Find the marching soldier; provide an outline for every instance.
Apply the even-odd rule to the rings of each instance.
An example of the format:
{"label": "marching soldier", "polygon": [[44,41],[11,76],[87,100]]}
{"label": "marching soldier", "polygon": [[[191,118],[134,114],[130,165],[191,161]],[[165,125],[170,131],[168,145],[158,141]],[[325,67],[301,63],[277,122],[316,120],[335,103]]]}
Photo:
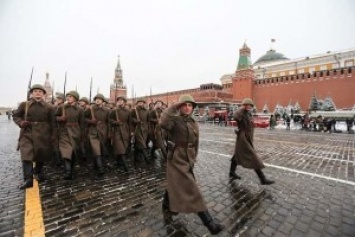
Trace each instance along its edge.
{"label": "marching soldier", "polygon": [[160,126],[169,133],[169,147],[167,163],[167,191],[165,192],[162,205],[164,213],[172,214],[176,214],[180,212],[187,213],[192,213],[197,212],[203,223],[209,230],[212,234],[216,234],[223,230],[224,226],[216,223],[209,213],[200,191],[196,183],[193,171],[194,164],[197,156],[199,143],[199,129],[197,123],[191,116],[193,110],[196,105],[191,95],[180,96],[179,102],[173,105],[163,112],[160,121]]}
{"label": "marching soldier", "polygon": [[80,149],[81,140],[84,129],[84,112],[82,108],[78,105],[79,95],[76,91],[71,91],[66,94],[67,103],[62,105],[57,109],[56,116],[56,121],[58,122],[59,126],[58,134],[59,138],[59,149],[62,157],[64,161],[65,170],[64,179],[69,180],[73,179],[72,173],[75,165],[75,161],[77,154],[76,152]]}
{"label": "marching soldier", "polygon": [[107,148],[106,143],[109,137],[109,116],[110,110],[105,107],[103,103],[105,99],[103,95],[99,93],[94,98],[95,105],[91,105],[90,109],[88,109],[84,112],[85,116],[86,123],[88,124],[88,133],[92,154],[94,157],[95,164],[98,171],[98,175],[100,178],[104,174],[103,161],[103,157],[107,152]]}
{"label": "marching soldier", "polygon": [[[90,146],[88,140],[88,129],[85,123],[84,124],[84,130],[82,135],[81,146],[80,144],[81,149],[81,153],[83,160],[86,160],[90,149]],[[90,103],[88,98],[86,97],[81,97],[78,102],[79,102],[79,106],[85,111],[85,110],[90,109]]]}
{"label": "marching soldier", "polygon": [[159,100],[158,99],[155,103],[155,109],[149,111],[149,119],[150,125],[153,131],[152,142],[153,140],[153,149],[152,147],[153,152],[160,156],[160,159],[166,159],[167,155],[167,153],[166,148],[164,144],[165,132],[160,126],[158,123],[160,119],[162,112],[163,112],[162,107],[163,102]]}
{"label": "marching soldier", "polygon": [[274,181],[267,179],[262,171],[265,167],[263,163],[256,153],[253,143],[254,126],[253,125],[251,112],[254,105],[253,101],[249,98],[245,98],[242,104],[242,108],[235,112],[233,116],[236,122],[238,127],[237,131],[237,135],[235,148],[235,152],[232,158],[231,163],[229,175],[230,179],[240,179],[242,178],[235,173],[238,164],[243,166],[245,168],[254,169],[259,178],[262,185],[269,185],[274,183]]}
{"label": "marching soldier", "polygon": [[80,107],[84,110],[86,110],[90,108],[90,103],[88,98],[86,97],[81,97],[78,102],[79,102]]}
{"label": "marching soldier", "polygon": [[148,124],[148,111],[144,106],[145,102],[146,103],[144,99],[140,99],[136,101],[136,106],[131,112],[131,114],[132,122],[135,128],[133,132],[131,132],[131,136],[134,136],[135,140],[135,144],[134,146],[135,148],[134,153],[135,161],[137,161],[139,154],[141,154],[146,162],[146,163],[150,163],[147,153],[146,149],[147,149]]}
{"label": "marching soldier", "polygon": [[[22,102],[14,113],[13,118],[14,122],[21,128],[19,140],[19,146],[24,174],[25,181],[23,185],[20,186],[20,189],[25,189],[33,186],[33,173],[35,177],[39,182],[44,180],[45,178],[42,172],[42,168],[45,161],[49,161],[52,154],[52,145],[55,135],[55,129],[54,114],[52,105],[45,103],[44,98],[46,91],[42,85],[36,84],[30,88],[31,98],[29,101]],[[35,167],[33,171],[33,162],[36,162]]]}
{"label": "marching soldier", "polygon": [[131,125],[130,121],[131,111],[125,108],[127,100],[124,96],[118,96],[117,99],[117,104],[116,109],[113,109],[110,114],[110,121],[112,129],[112,138],[114,155],[116,156],[117,166],[123,165],[124,171],[128,172],[127,158],[126,153],[127,155],[127,150],[130,144],[130,130]]}
{"label": "marching soldier", "polygon": [[[60,166],[62,163],[62,162],[59,150],[59,140],[58,133],[57,135],[54,142],[53,151],[53,159],[56,166]],[[59,107],[63,105],[65,100],[65,95],[62,93],[58,93],[60,92],[56,93],[56,97],[53,107],[54,105],[54,112],[56,112],[58,108]],[[56,127],[58,131],[58,123],[56,123],[57,127]]]}

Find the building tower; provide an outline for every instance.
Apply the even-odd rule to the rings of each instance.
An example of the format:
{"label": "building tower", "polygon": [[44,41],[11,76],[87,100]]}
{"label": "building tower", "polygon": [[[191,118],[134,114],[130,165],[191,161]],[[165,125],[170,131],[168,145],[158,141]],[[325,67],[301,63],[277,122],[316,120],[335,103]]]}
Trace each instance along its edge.
{"label": "building tower", "polygon": [[44,89],[46,90],[45,101],[49,103],[50,102],[52,101],[52,88],[51,84],[49,80],[49,74],[47,71],[46,76],[46,77],[44,85]]}
{"label": "building tower", "polygon": [[120,56],[118,56],[118,60],[117,65],[115,71],[115,75],[114,79],[113,84],[110,85],[110,102],[115,102],[116,98],[120,96],[127,96],[127,90],[123,83],[122,71],[120,63]]}
{"label": "building tower", "polygon": [[250,56],[251,51],[249,47],[244,43],[242,48],[239,51],[239,59],[236,71],[232,77],[232,86],[233,100],[241,101],[242,100],[247,97],[253,99],[253,83],[254,73],[252,69],[252,64]]}

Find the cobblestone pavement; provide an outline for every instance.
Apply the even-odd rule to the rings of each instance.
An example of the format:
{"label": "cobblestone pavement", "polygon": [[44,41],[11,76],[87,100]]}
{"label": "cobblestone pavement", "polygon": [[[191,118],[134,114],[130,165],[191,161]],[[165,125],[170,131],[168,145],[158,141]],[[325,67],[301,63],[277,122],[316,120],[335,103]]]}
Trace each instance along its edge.
{"label": "cobblestone pavement", "polygon": [[[255,135],[255,147],[266,165],[265,174],[277,182],[272,186],[261,186],[254,171],[238,167],[237,172],[243,180],[228,181],[228,172],[230,160],[234,148],[235,136],[232,128],[219,127],[211,125],[201,125],[200,151],[195,170],[196,178],[212,216],[225,225],[227,229],[217,236],[355,236],[355,214],[354,146],[355,136],[343,134],[327,134],[297,131],[257,129]],[[161,199],[166,185],[164,166],[158,161],[148,166],[144,165],[125,173],[116,169],[112,161],[106,162],[107,172],[102,180],[97,180],[93,174],[90,162],[79,160],[75,181],[62,181],[62,167],[45,166],[49,180],[40,184],[40,192],[46,236],[211,236],[195,214],[180,214],[173,217],[173,222],[164,221],[161,209]],[[15,149],[18,130],[13,123],[9,123],[0,115],[0,154],[1,174],[4,178],[0,194],[0,236],[22,236],[23,231],[24,199],[24,192],[18,190],[22,175],[19,155]]]}

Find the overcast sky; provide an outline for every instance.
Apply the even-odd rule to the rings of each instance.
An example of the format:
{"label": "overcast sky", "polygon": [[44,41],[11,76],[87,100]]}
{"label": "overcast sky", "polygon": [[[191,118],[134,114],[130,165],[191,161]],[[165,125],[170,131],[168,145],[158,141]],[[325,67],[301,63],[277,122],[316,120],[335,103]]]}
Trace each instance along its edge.
{"label": "overcast sky", "polygon": [[55,91],[63,91],[64,73],[68,72],[67,90],[77,89],[81,96],[89,96],[90,78],[93,77],[93,95],[98,90],[106,96],[109,96],[109,86],[113,81],[118,54],[120,56],[124,83],[128,89],[128,96],[132,96],[132,86],[134,86],[137,96],[149,95],[151,86],[153,93],[164,93],[168,91],[197,87],[201,84],[210,82],[219,83],[222,75],[234,72],[239,56],[239,50],[245,40],[251,49],[253,63],[270,48],[270,38],[276,39],[275,49],[290,58],[304,57],[309,55],[351,48],[355,48],[355,1],[351,0],[279,0],[271,1],[203,0],[199,1],[187,0],[146,0],[78,1],[70,0],[44,1],[0,0],[0,106],[15,106],[26,98],[26,90],[32,67],[34,65],[33,83],[44,83],[46,71],[50,73],[50,81],[55,81]]}

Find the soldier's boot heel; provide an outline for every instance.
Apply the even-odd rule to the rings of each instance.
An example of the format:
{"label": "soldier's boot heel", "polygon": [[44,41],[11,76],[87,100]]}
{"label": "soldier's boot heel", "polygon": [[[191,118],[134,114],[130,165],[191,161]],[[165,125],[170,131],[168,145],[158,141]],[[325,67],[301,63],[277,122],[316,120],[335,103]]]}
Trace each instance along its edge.
{"label": "soldier's boot heel", "polygon": [[255,169],[255,171],[259,178],[262,185],[270,185],[274,183],[275,183],[275,181],[267,179],[264,174],[263,171],[259,169]]}
{"label": "soldier's boot heel", "polygon": [[216,223],[215,221],[211,216],[208,211],[203,211],[205,212],[199,212],[197,213],[204,225],[207,227],[211,234],[215,235],[222,231],[225,227],[226,226]]}
{"label": "soldier's boot heel", "polygon": [[33,187],[33,179],[32,178],[30,179],[25,179],[27,180],[23,183],[24,184],[20,186],[21,191],[22,190]]}

